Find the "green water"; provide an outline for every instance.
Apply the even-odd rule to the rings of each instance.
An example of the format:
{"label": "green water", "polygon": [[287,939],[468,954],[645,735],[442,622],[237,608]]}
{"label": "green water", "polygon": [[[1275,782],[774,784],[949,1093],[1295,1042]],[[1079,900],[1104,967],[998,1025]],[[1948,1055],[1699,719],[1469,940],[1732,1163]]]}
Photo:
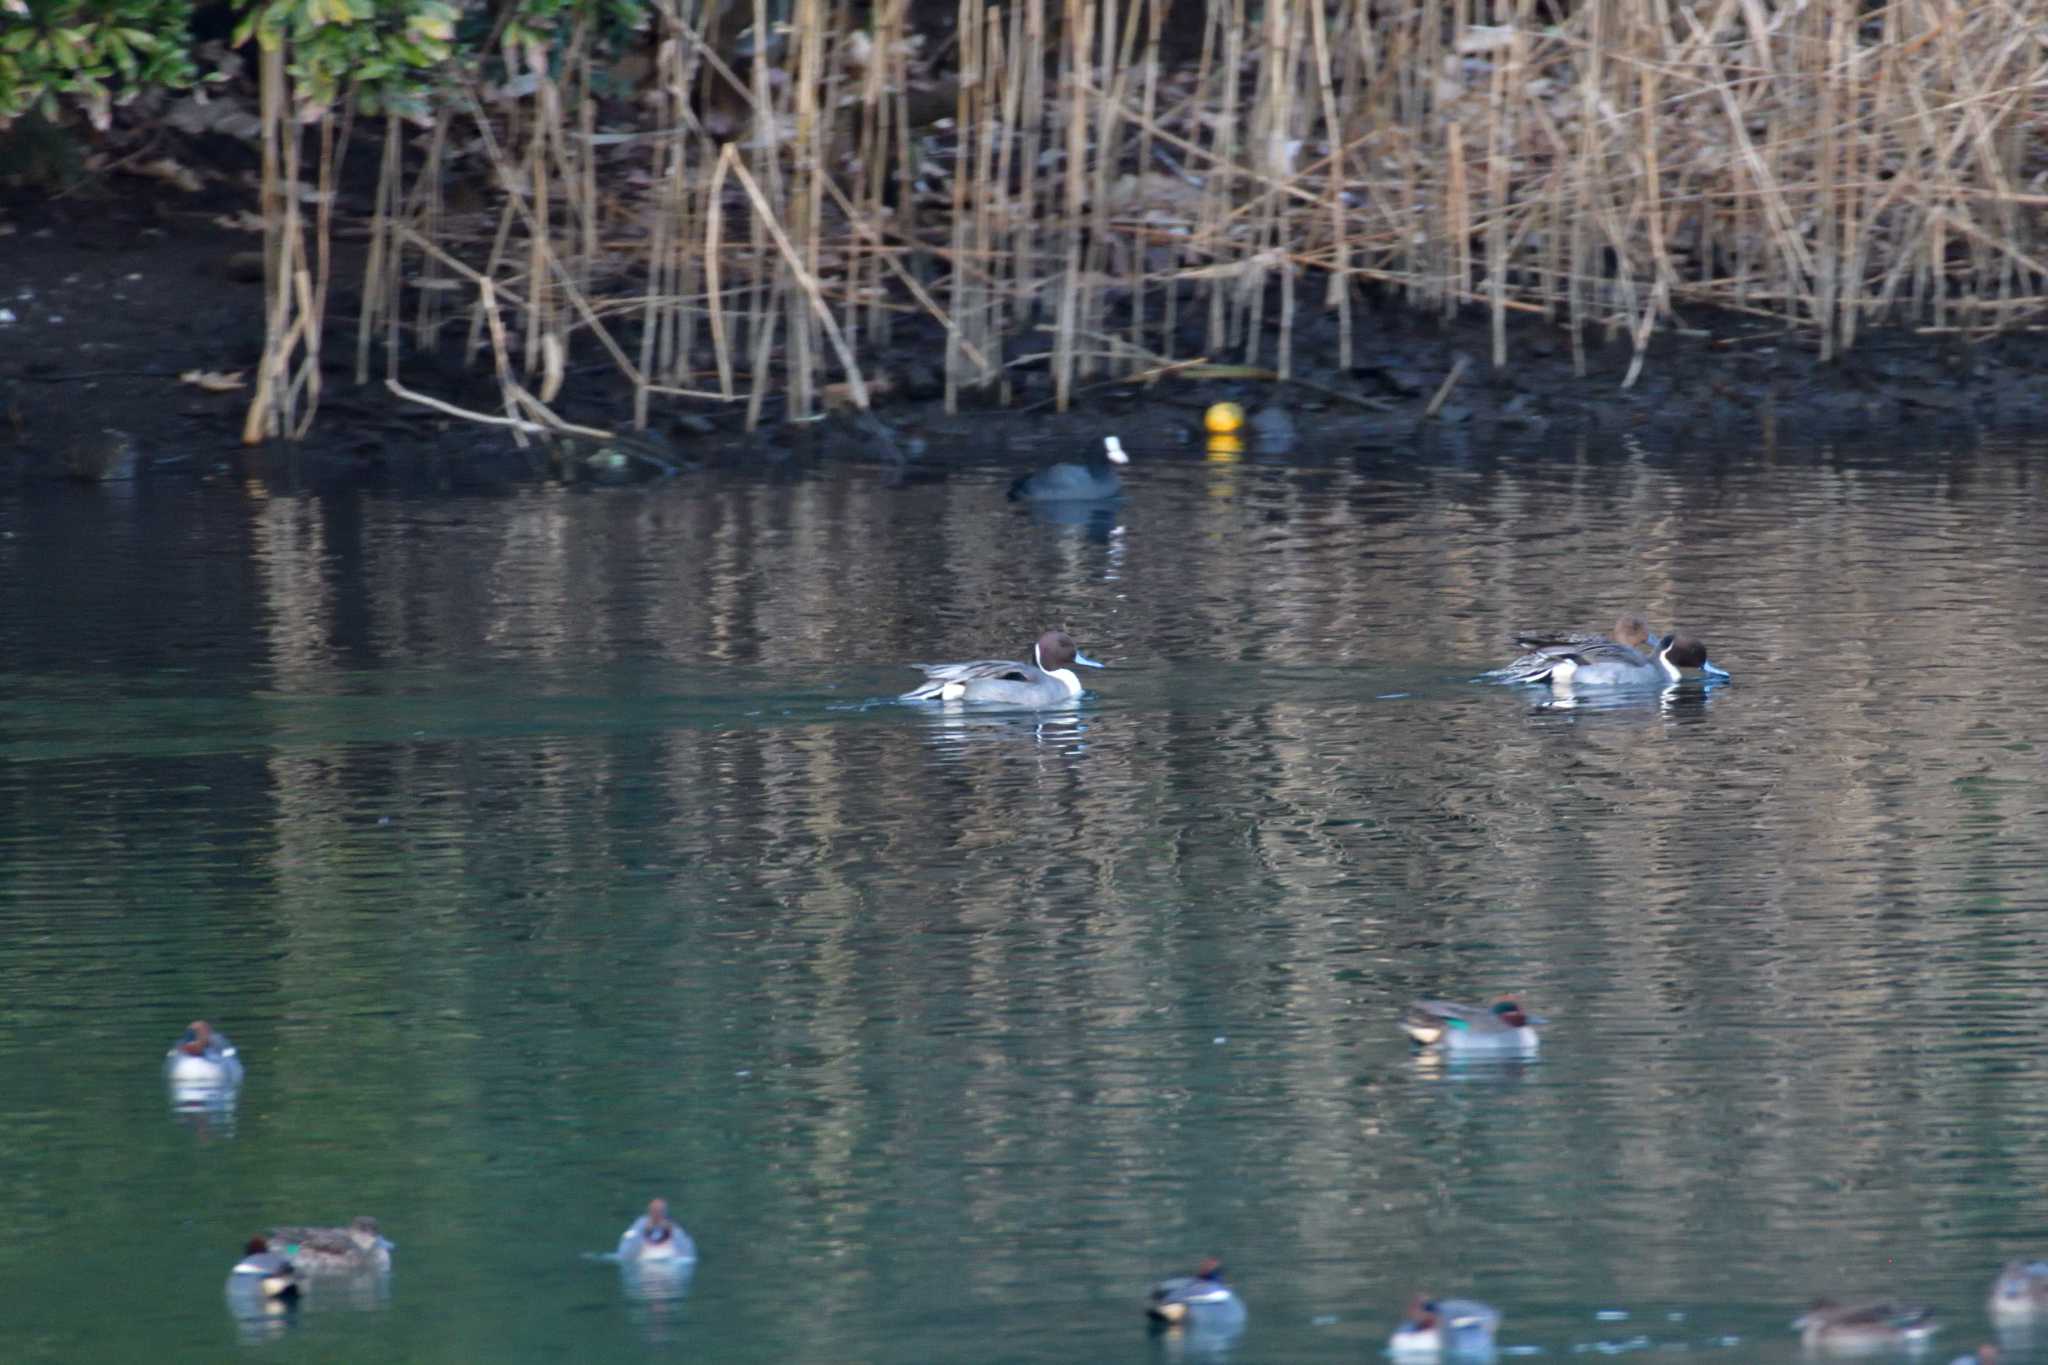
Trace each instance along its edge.
{"label": "green water", "polygon": [[[1417,1288],[1498,1303],[1508,1347],[1796,1360],[1787,1323],[1814,1294],[1904,1294],[1944,1310],[1939,1361],[1989,1338],[1982,1299],[2000,1260],[2048,1253],[2041,968],[2048,921],[2048,788],[2031,624],[2048,560],[2040,446],[1968,452],[1671,454],[1592,449],[1470,460],[1213,465],[1142,450],[1114,518],[1056,525],[1003,502],[1009,467],[899,488],[857,463],[574,494],[276,497],[225,484],[33,490],[0,501],[0,1348],[5,1360],[1153,1361],[1140,1310],[1147,1283],[1217,1253],[1251,1308],[1235,1361],[1369,1360]],[[1598,625],[1628,607],[1705,634],[1732,685],[1574,708],[1469,681],[1522,625]],[[399,1248],[386,1295],[313,1294],[276,1334],[248,1340],[220,1293],[242,1241],[276,1222],[343,1222],[372,1212]],[[1069,714],[981,715],[897,706],[907,660],[1011,653],[1053,623],[1115,666]],[[1540,1063],[1448,1069],[1412,1059],[1394,1024],[1407,999],[1515,989],[1551,1021]],[[703,1255],[680,1299],[638,1300],[601,1255],[653,1194],[666,1195]],[[157,1072],[166,1046],[199,1016],[233,1035],[249,1073],[232,1111],[174,1115]]]}

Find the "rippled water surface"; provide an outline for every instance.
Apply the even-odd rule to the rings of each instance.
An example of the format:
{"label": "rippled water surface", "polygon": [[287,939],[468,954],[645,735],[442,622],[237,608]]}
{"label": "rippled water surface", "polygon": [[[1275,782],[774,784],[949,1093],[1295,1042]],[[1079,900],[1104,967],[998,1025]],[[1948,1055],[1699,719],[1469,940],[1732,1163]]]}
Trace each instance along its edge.
{"label": "rippled water surface", "polygon": [[[1761,1362],[1798,1358],[1786,1323],[1814,1294],[1902,1293],[1944,1310],[1939,1360],[1989,1338],[1983,1295],[2001,1259],[2048,1253],[2048,1093],[2043,1072],[2048,806],[2034,623],[2048,561],[2043,446],[1977,449],[1646,452],[1618,445],[1461,460],[1339,454],[1270,465],[1143,450],[1115,515],[1062,523],[1003,501],[1011,468],[970,464],[909,484],[857,463],[597,491],[285,497],[227,483],[30,491],[0,502],[0,1347],[6,1360],[282,1360],[1153,1361],[1139,1308],[1148,1281],[1218,1253],[1252,1309],[1238,1361],[1371,1359],[1412,1290],[1475,1294],[1505,1309],[1504,1343],[1560,1356],[1601,1345]],[[1629,607],[1704,635],[1733,683],[1597,705],[1470,683],[1518,626],[1599,626]],[[244,1332],[223,1303],[222,1276],[252,1231],[369,1212],[399,1246],[387,1295],[316,1294],[277,1332]],[[1113,664],[1079,709],[1033,716],[904,707],[905,660],[1013,653],[1052,623]],[[1506,988],[1551,1018],[1540,1063],[1446,1068],[1411,1057],[1394,1021],[1416,994],[1481,997]],[[651,1195],[666,1194],[703,1253],[681,1297],[637,1296],[602,1254]],[[234,1107],[174,1115],[157,1071],[164,1048],[198,1016],[230,1032],[249,1066]]]}

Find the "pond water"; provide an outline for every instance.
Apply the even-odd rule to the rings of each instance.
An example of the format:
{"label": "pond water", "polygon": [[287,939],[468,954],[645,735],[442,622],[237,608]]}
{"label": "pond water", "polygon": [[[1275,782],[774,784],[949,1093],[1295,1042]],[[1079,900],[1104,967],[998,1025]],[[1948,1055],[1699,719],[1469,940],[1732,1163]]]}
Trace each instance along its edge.
{"label": "pond water", "polygon": [[[2048,1253],[2047,772],[2031,625],[2048,565],[2047,446],[1650,452],[1621,442],[1482,456],[1302,454],[1282,464],[1143,449],[1113,516],[1064,524],[1003,500],[1017,466],[961,461],[926,483],[846,461],[603,490],[293,496],[232,482],[27,490],[0,506],[0,1355],[9,1360],[290,1360],[1147,1361],[1177,1353],[1142,1324],[1148,1282],[1219,1254],[1251,1309],[1236,1361],[1373,1359],[1415,1289],[1496,1302],[1507,1347],[1797,1359],[1788,1322],[1813,1295],[1904,1294],[1942,1309],[1941,1361],[1989,1337],[1984,1292],[2003,1258]],[[1732,683],[1574,706],[1470,680],[1521,626],[1599,626],[1630,607],[1703,634]],[[314,1294],[278,1333],[244,1332],[223,1304],[222,1277],[252,1231],[375,1213],[399,1250],[386,1294]],[[909,660],[1011,654],[1052,623],[1112,664],[1079,708],[1039,715],[900,706]],[[1395,1024],[1408,999],[1517,991],[1550,1021],[1538,1063],[1449,1067],[1414,1058]],[[703,1254],[681,1297],[635,1296],[603,1254],[652,1195],[666,1195]],[[202,1016],[234,1037],[249,1071],[234,1107],[174,1114],[158,1072],[165,1047]]]}

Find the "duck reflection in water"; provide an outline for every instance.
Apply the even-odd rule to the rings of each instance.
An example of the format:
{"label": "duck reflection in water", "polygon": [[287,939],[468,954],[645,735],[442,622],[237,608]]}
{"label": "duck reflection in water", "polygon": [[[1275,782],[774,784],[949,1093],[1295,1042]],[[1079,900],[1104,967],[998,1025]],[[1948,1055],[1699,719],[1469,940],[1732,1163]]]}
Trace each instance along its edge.
{"label": "duck reflection in water", "polygon": [[927,716],[934,748],[966,754],[986,750],[984,746],[1022,744],[1064,747],[1077,754],[1085,751],[1089,725],[1084,715],[1075,713],[1008,713],[968,712],[958,708],[932,710]]}
{"label": "duck reflection in water", "polygon": [[1029,505],[1030,520],[1040,525],[1058,528],[1079,528],[1086,540],[1099,544],[1112,544],[1122,539],[1123,530],[1118,507],[1112,503],[1062,502],[1034,502]]}

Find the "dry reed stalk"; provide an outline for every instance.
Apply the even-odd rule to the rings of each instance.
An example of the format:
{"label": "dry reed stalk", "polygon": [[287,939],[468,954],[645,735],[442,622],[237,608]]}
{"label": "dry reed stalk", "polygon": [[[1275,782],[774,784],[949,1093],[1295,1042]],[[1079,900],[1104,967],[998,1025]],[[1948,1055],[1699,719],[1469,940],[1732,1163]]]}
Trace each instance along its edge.
{"label": "dry reed stalk", "polygon": [[[1494,61],[1488,88],[1488,145],[1486,231],[1486,271],[1491,333],[1491,364],[1496,371],[1505,367],[1507,361],[1505,300],[1507,287],[1506,230],[1509,209],[1506,179],[1511,136],[1507,89],[1511,74],[1519,75],[1518,53],[1505,62]],[[1524,40],[1518,31],[1514,42],[1519,46]]]}
{"label": "dry reed stalk", "polygon": [[1350,250],[1347,240],[1348,217],[1342,197],[1346,181],[1347,147],[1343,140],[1343,124],[1339,115],[1332,68],[1332,56],[1324,5],[1308,4],[1317,84],[1327,139],[1332,149],[1325,180],[1331,240],[1331,264],[1325,303],[1336,310],[1339,345],[1338,368],[1348,373],[1353,364],[1353,347],[1349,268]]}
{"label": "dry reed stalk", "polygon": [[[517,188],[487,123],[479,119],[479,131],[486,155],[492,160],[500,180],[510,189],[494,247],[481,278],[495,278],[506,253],[510,224],[516,220],[526,227],[529,264],[528,293],[522,298],[523,311],[530,315],[544,311],[559,315],[564,304],[579,317],[632,386],[643,382],[638,368],[604,325],[597,309],[551,244],[540,202],[530,204]],[[566,351],[566,324],[553,322],[538,345],[539,356],[525,361],[527,370],[558,368]],[[466,275],[478,275],[444,252],[439,257]],[[434,245],[408,231],[406,240],[422,246]]]}
{"label": "dry reed stalk", "polygon": [[[903,19],[907,0],[884,0],[872,14],[872,47],[863,75],[861,95],[861,132],[858,153],[862,176],[855,190],[859,205],[857,210],[840,201],[848,218],[869,225],[882,223],[888,215],[886,197],[894,115],[900,107],[890,88],[905,67]],[[891,333],[891,315],[882,281],[885,265],[880,253],[855,252],[847,309],[850,323],[860,309],[859,333],[885,345]],[[828,194],[835,189],[827,180]]]}
{"label": "dry reed stalk", "polygon": [[1065,256],[1057,311],[1053,367],[1056,408],[1064,413],[1071,397],[1076,368],[1075,335],[1078,326],[1079,278],[1082,257],[1079,226],[1086,194],[1086,143],[1088,82],[1083,78],[1087,60],[1087,42],[1095,12],[1092,0],[1065,0],[1065,41],[1061,44],[1060,87],[1066,94],[1066,158],[1062,171],[1065,196]]}
{"label": "dry reed stalk", "polygon": [[[1001,339],[1009,324],[997,253],[998,218],[1008,215],[1007,185],[999,167],[998,144],[1007,147],[1010,123],[1002,117],[1003,103],[1000,75],[1006,64],[1001,6],[989,5],[984,12],[981,28],[983,51],[981,97],[977,116],[981,130],[979,154],[975,170],[977,188],[973,256],[984,268],[984,304],[975,329],[975,338],[984,354],[1000,354]],[[1007,371],[989,369],[984,362],[978,362],[977,386],[998,385],[997,401],[1006,405],[1011,397]]]}
{"label": "dry reed stalk", "polygon": [[[1827,0],[1804,13],[1804,30],[1796,39],[1806,51],[1820,50],[1826,54],[1816,74],[1817,125],[1819,137],[1814,194],[1814,311],[1819,333],[1819,359],[1824,363],[1834,360],[1842,285],[1838,252],[1838,216],[1843,188],[1840,182],[1841,132],[1839,128],[1841,84],[1836,66],[1843,0]],[[1853,25],[1857,17],[1851,12],[1847,21]]]}
{"label": "dry reed stalk", "polygon": [[1454,317],[1460,302],[1465,298],[1472,275],[1470,250],[1472,227],[1463,125],[1454,120],[1445,128],[1447,176],[1443,194],[1444,202],[1443,240],[1447,243],[1444,272],[1433,284],[1432,292],[1438,312],[1447,320]]}
{"label": "dry reed stalk", "polygon": [[[990,232],[983,245],[990,263],[991,290],[997,310],[986,338],[990,354],[1000,354],[1001,338],[1036,310],[1035,282],[1024,276],[1013,245],[1019,238],[1018,222],[1030,223],[1029,199],[1011,188],[1022,180],[1023,110],[1028,68],[1037,68],[1042,80],[1043,54],[1029,47],[1028,6],[1010,5],[1006,23],[994,23],[1001,46],[1000,58],[990,64],[992,79],[1001,91],[991,89],[987,108],[997,127],[989,192],[992,207],[1000,211],[986,222]],[[999,401],[1007,405],[1014,393],[1009,371],[1005,366],[990,370],[987,360],[980,363],[983,370],[999,376]],[[991,6],[993,18],[1000,22],[1005,10]]]}
{"label": "dry reed stalk", "polygon": [[[882,336],[896,310],[920,309],[946,329],[948,389],[1004,379],[1003,338],[1034,308],[1054,314],[1054,401],[1069,404],[1081,379],[1139,353],[1172,355],[1181,308],[1206,308],[1210,351],[1257,358],[1271,335],[1281,373],[1294,367],[1297,268],[1323,269],[1348,365],[1350,282],[1378,280],[1447,315],[1483,299],[1496,366],[1506,361],[1506,314],[1547,310],[1570,327],[1578,366],[1591,329],[1630,338],[1633,384],[1658,326],[1696,302],[1775,318],[1837,356],[1881,318],[1985,330],[2020,325],[2048,291],[2036,218],[2042,57],[2013,1],[1895,0],[1867,13],[1862,0],[1584,0],[1558,12],[1529,0],[1339,0],[1334,8],[1272,0],[1249,26],[1246,0],[1210,4],[1193,71],[1160,68],[1167,0],[1067,0],[1060,38],[1049,47],[1042,0],[960,3],[951,222],[934,232],[918,226],[906,0],[881,0],[864,55],[843,59],[849,0],[795,0],[788,61],[770,73],[767,0],[751,0],[759,43],[748,80],[732,76],[671,0],[661,0],[667,132],[655,143],[649,252],[631,312],[643,331],[632,363],[636,424],[649,420],[653,395],[684,392],[699,314],[709,318],[721,400],[734,400],[743,362],[754,420],[777,391],[797,419],[814,410],[831,354]],[[539,375],[539,400],[505,377],[508,408],[526,412],[559,384],[570,331],[588,328],[616,353],[602,321],[623,303],[589,296],[603,250],[590,29],[577,27],[553,82],[541,53],[512,52],[536,85],[529,99],[471,113],[506,194],[470,329],[477,350],[493,325],[524,329],[522,375]],[[268,349],[257,396],[281,435],[299,429],[319,393],[310,354],[327,265],[324,220],[312,236],[279,187],[297,185],[297,151],[270,125]],[[439,239],[438,166],[403,196],[395,131],[387,128],[355,368],[367,374],[369,337],[381,321],[391,368],[400,351],[401,224]],[[691,109],[692,77],[728,79],[750,107],[744,143],[713,156]],[[1170,238],[1154,228],[1160,165],[1191,184],[1191,234]],[[747,239],[734,251],[719,195],[745,176]],[[925,288],[936,243],[950,272],[942,308]],[[429,344],[437,291],[423,288],[414,344]],[[321,185],[331,187],[336,124],[321,134]],[[849,150],[862,172],[843,194],[832,178]],[[852,62],[865,62],[855,100],[838,98]],[[1112,288],[1125,290],[1127,317],[1111,318]],[[1169,269],[1148,269],[1162,243],[1173,248]],[[843,149],[834,110],[850,109]]]}
{"label": "dry reed stalk", "polygon": [[[301,265],[294,273],[295,295],[300,313],[302,356],[291,383],[287,407],[298,411],[303,401],[303,416],[288,428],[292,440],[302,439],[309,430],[317,410],[322,385],[320,364],[325,302],[330,295],[332,260],[332,217],[339,174],[352,120],[352,103],[346,106],[338,128],[334,110],[323,109],[318,121],[319,149],[316,176],[313,263],[310,271],[304,266],[304,246],[299,246]],[[300,143],[296,132],[290,141],[291,179],[297,184],[301,175],[297,160]]]}
{"label": "dry reed stalk", "polygon": [[512,415],[499,416],[460,407],[452,403],[410,390],[394,378],[388,378],[385,383],[388,390],[403,399],[474,423],[507,427],[515,433],[515,440],[523,446],[523,435],[578,435],[603,440],[615,439],[617,433],[604,429],[588,427],[565,422],[543,422]]}
{"label": "dry reed stalk", "polygon": [[[1223,256],[1224,226],[1237,192],[1238,128],[1238,80],[1243,61],[1244,0],[1229,0],[1227,8],[1221,3],[1209,5],[1210,22],[1219,27],[1221,58],[1215,76],[1223,101],[1213,117],[1209,138],[1210,170],[1204,181],[1204,192],[1195,239],[1215,257]],[[1211,288],[1208,292],[1209,302],[1205,350],[1211,356],[1228,350],[1233,327],[1225,290]]]}
{"label": "dry reed stalk", "polygon": [[[957,330],[955,322],[918,280],[903,267],[899,258],[903,253],[889,250],[874,225],[859,217],[841,191],[828,180],[827,189],[849,221],[849,228],[871,245],[873,255],[896,280],[925,313],[949,333]],[[986,355],[971,343],[963,340],[961,344],[963,352],[972,364],[985,371],[992,367],[992,355]]]}
{"label": "dry reed stalk", "polygon": [[596,174],[596,101],[592,91],[592,67],[589,46],[581,41],[587,36],[587,21],[579,23],[580,60],[574,65],[577,75],[576,107],[578,114],[579,136],[575,143],[574,168],[580,172],[577,197],[582,237],[575,277],[587,287],[598,267],[599,255],[599,199]]}
{"label": "dry reed stalk", "polygon": [[972,123],[971,107],[982,61],[979,0],[959,0],[956,35],[959,52],[956,92],[956,123],[963,141],[951,179],[950,296],[955,327],[948,329],[943,357],[944,409],[948,414],[957,413],[962,376],[960,345],[963,329],[968,326],[976,305],[971,296],[972,282],[964,264],[970,250],[968,202],[972,148],[966,143]]}
{"label": "dry reed stalk", "polygon": [[[1159,76],[1162,62],[1161,43],[1168,0],[1142,0],[1146,20],[1144,54],[1141,65],[1141,100],[1134,165],[1134,185],[1142,189],[1153,168],[1153,141],[1150,126],[1158,111]],[[1154,254],[1149,233],[1141,231],[1131,242],[1125,286],[1130,298],[1130,341],[1135,346],[1143,345],[1149,310],[1148,290],[1150,257]],[[1172,339],[1170,331],[1161,338],[1170,354]]]}
{"label": "dry reed stalk", "polygon": [[[1102,0],[1099,19],[1099,76],[1088,83],[1099,94],[1093,105],[1091,183],[1084,263],[1083,327],[1091,332],[1105,327],[1108,281],[1118,273],[1117,253],[1129,246],[1118,235],[1112,209],[1112,186],[1122,165],[1123,112],[1130,83],[1144,0],[1129,0],[1120,11],[1117,0]],[[1084,362],[1084,372],[1094,373],[1097,366]]]}
{"label": "dry reed stalk", "polygon": [[1046,0],[1024,0],[1022,41],[1016,49],[1020,75],[1017,202],[1024,211],[1015,215],[1010,245],[1012,294],[1020,300],[1020,317],[1041,318],[1047,314],[1045,282],[1040,274],[1039,209],[1041,195],[1039,169],[1047,142],[1046,117],[1050,108],[1045,86],[1047,45]]}
{"label": "dry reed stalk", "polygon": [[683,62],[675,0],[658,0],[656,10],[661,38],[655,54],[654,89],[662,125],[671,131],[650,142],[649,177],[654,189],[646,281],[641,293],[640,381],[634,388],[633,428],[645,431],[649,421],[654,377],[677,380],[681,366],[677,347],[679,312],[688,305],[681,297],[680,268],[682,263],[676,245],[682,236],[684,181],[689,145],[679,132],[688,114],[687,69]]}
{"label": "dry reed stalk", "polygon": [[371,345],[381,322],[386,324],[387,368],[395,365],[396,318],[400,308],[398,259],[392,231],[399,212],[399,184],[402,174],[401,120],[387,117],[376,185],[373,194],[368,250],[363,271],[363,286],[358,318],[355,382],[360,385],[368,382]]}
{"label": "dry reed stalk", "polygon": [[243,444],[252,444],[282,429],[283,415],[274,411],[275,397],[284,362],[278,351],[289,324],[289,290],[285,280],[287,243],[296,220],[296,197],[283,180],[282,143],[286,132],[296,132],[289,120],[285,55],[281,47],[259,49],[259,90],[262,217],[265,231],[264,253],[267,297],[265,346],[242,433]]}
{"label": "dry reed stalk", "polygon": [[723,238],[722,190],[732,162],[732,144],[727,144],[715,163],[707,195],[708,207],[705,219],[705,243],[702,255],[706,275],[708,319],[721,397],[730,401],[736,394],[732,342],[729,332],[722,280]]}
{"label": "dry reed stalk", "polygon": [[541,339],[551,328],[552,308],[544,255],[552,235],[553,186],[549,174],[548,142],[551,128],[560,109],[559,93],[548,69],[547,52],[536,42],[526,52],[527,75],[536,81],[536,109],[526,142],[524,196],[515,190],[508,197],[508,205],[527,218],[526,260],[527,304],[524,314],[523,367],[530,372],[542,364]]}
{"label": "dry reed stalk", "polygon": [[[821,217],[827,123],[822,111],[831,107],[823,50],[827,24],[820,0],[798,0],[792,15],[796,68],[795,79],[789,83],[795,156],[785,216],[789,219],[791,240],[798,244],[801,271],[815,280],[821,273]],[[785,376],[791,417],[809,419],[816,411],[821,346],[818,325],[806,298],[791,290],[785,295],[790,352]]]}
{"label": "dry reed stalk", "polygon": [[[445,230],[444,171],[448,137],[456,113],[444,107],[436,113],[425,156],[408,199],[407,216],[429,240],[439,240]],[[444,300],[452,283],[434,261],[421,264],[412,344],[430,353],[438,348],[445,319]],[[401,341],[398,310],[396,304],[386,317],[387,326],[385,370],[387,377],[396,377]],[[404,254],[394,238],[389,256],[395,301],[401,294]],[[392,154],[402,160],[403,144],[393,143]]]}
{"label": "dry reed stalk", "polygon": [[870,405],[868,391],[857,361],[825,302],[821,283],[805,269],[792,243],[772,216],[769,202],[761,187],[736,156],[732,145],[728,143],[720,159],[738,180],[779,252],[796,288],[824,331],[847,375],[847,383],[855,406],[865,411]]}
{"label": "dry reed stalk", "polygon": [[[536,423],[545,430],[591,433],[592,429],[572,427],[554,415],[544,404],[517,382],[513,375],[508,336],[498,304],[498,292],[491,280],[447,254],[442,248],[418,236],[410,229],[402,229],[407,242],[438,258],[454,272],[469,279],[478,291],[477,311],[484,318],[490,343],[494,374],[499,384],[501,401],[516,444],[525,448],[524,436]],[[395,378],[387,378],[386,385],[395,392],[402,391]],[[447,410],[451,405],[425,400]]]}
{"label": "dry reed stalk", "polygon": [[[1258,170],[1269,180],[1292,180],[1292,109],[1294,105],[1294,73],[1301,59],[1297,44],[1301,26],[1290,22],[1295,14],[1287,0],[1275,0],[1266,6],[1266,36],[1260,52],[1260,80],[1251,112],[1251,152]],[[1282,205],[1279,194],[1262,194],[1253,237],[1260,262],[1280,261],[1280,319],[1275,367],[1283,378],[1295,356],[1289,343],[1294,315],[1294,271],[1280,253]],[[1251,276],[1245,336],[1244,364],[1256,364],[1266,335],[1266,295],[1264,269]]]}

